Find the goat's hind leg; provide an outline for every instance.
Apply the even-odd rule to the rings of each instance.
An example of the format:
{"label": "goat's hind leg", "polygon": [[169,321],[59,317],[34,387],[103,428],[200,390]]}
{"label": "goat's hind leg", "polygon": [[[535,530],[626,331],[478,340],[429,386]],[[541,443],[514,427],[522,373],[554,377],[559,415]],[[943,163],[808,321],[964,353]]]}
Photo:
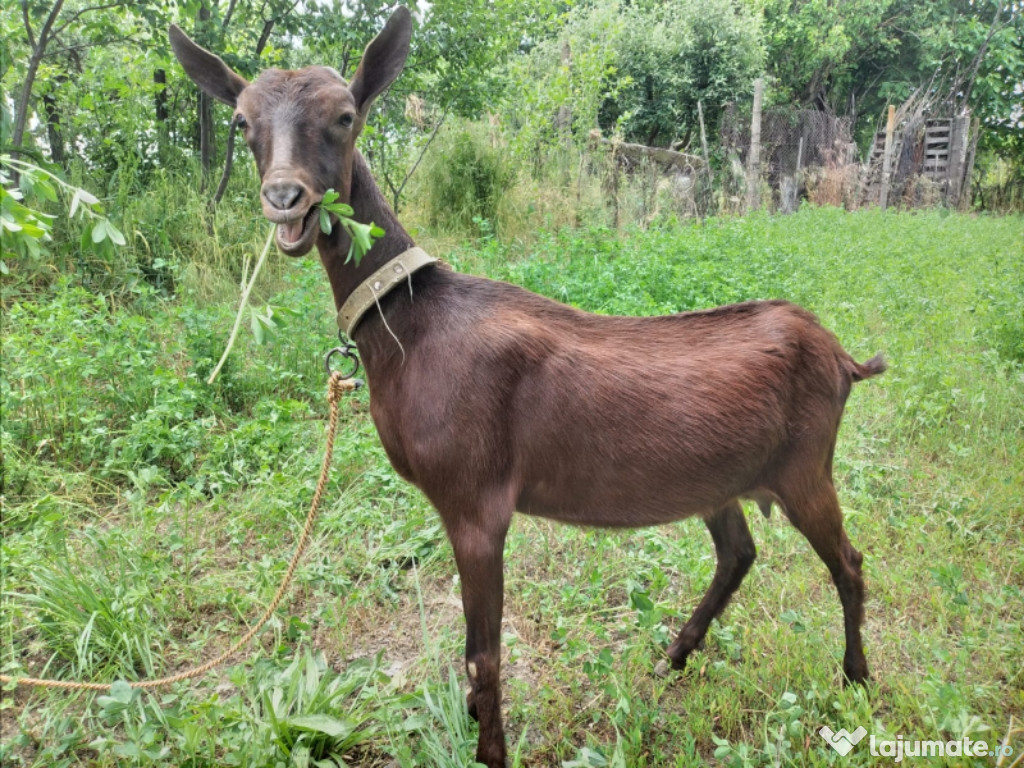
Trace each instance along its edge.
{"label": "goat's hind leg", "polygon": [[793,524],[807,539],[828,568],[840,598],[843,607],[846,646],[843,667],[847,681],[855,683],[865,682],[869,675],[861,637],[865,588],[861,573],[862,555],[851,544],[844,530],[841,510],[834,487],[830,479],[826,478],[809,487],[803,484],[796,485],[799,491],[780,489],[780,496],[787,516]]}
{"label": "goat's hind leg", "polygon": [[679,670],[684,669],[689,654],[702,643],[712,620],[721,613],[749,570],[756,556],[756,549],[740,504],[737,500],[733,500],[704,520],[714,542],[717,559],[716,571],[710,586],[702,600],[667,651],[672,667]]}

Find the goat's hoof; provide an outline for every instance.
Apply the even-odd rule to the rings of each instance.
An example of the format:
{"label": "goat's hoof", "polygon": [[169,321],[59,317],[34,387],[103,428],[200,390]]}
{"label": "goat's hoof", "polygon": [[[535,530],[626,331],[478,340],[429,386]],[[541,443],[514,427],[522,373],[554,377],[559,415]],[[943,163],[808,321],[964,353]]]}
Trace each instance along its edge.
{"label": "goat's hoof", "polygon": [[843,682],[843,687],[847,688],[858,685],[865,685],[870,681],[870,676],[866,670],[861,671],[859,670],[852,673],[849,671],[844,671]]}
{"label": "goat's hoof", "polygon": [[509,760],[502,749],[498,754],[488,755],[484,755],[478,750],[475,762],[487,766],[487,768],[506,768],[510,765]]}
{"label": "goat's hoof", "polygon": [[689,649],[684,653],[675,652],[670,648],[667,653],[666,657],[659,660],[655,667],[655,674],[660,677],[666,677],[671,672],[679,673],[685,671],[691,651]]}
{"label": "goat's hoof", "polygon": [[866,684],[870,677],[867,663],[862,654],[859,658],[856,656],[849,656],[844,659],[843,669],[844,675],[843,684],[845,688],[855,684]]}

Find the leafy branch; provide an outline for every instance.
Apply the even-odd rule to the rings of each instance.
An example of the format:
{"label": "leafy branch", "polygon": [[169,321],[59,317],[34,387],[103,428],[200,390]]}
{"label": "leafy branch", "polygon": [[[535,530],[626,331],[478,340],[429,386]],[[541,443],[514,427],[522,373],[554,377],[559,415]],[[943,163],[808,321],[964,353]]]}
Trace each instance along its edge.
{"label": "leafy branch", "polygon": [[[124,235],[107,217],[98,198],[86,190],[67,183],[56,174],[33,163],[4,154],[0,158],[0,229],[4,234],[4,253],[37,258],[45,251],[41,243],[49,239],[55,217],[31,206],[33,202],[56,203],[63,197],[68,209],[68,219],[91,218],[91,223],[84,227],[81,238],[82,251],[92,250],[102,254],[109,253],[113,246],[123,246],[127,243]],[[0,260],[0,273],[6,274],[8,270],[4,262]]]}
{"label": "leafy branch", "polygon": [[336,202],[340,196],[334,189],[327,189],[319,205],[319,220],[321,231],[329,235],[332,231],[331,215],[335,217],[338,222],[349,235],[351,244],[345,263],[353,260],[357,267],[365,255],[372,247],[375,240],[383,236],[385,231],[373,223],[363,224],[351,218],[354,214],[353,209],[348,204]]}

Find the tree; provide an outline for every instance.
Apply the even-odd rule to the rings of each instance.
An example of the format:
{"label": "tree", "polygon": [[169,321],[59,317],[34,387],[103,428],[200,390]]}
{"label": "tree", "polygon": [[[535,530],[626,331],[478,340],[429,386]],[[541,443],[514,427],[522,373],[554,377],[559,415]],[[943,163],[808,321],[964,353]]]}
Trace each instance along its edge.
{"label": "tree", "polygon": [[1008,128],[1007,119],[1022,96],[1014,91],[1024,80],[1024,27],[1020,0],[847,0],[841,4],[815,0],[747,0],[763,13],[769,72],[776,100],[861,116],[861,130],[871,134],[886,104],[903,102],[914,90],[930,82],[952,94],[956,109],[968,107],[987,124]]}
{"label": "tree", "polygon": [[51,38],[56,33],[54,27],[65,0],[56,0],[47,10],[37,34],[33,31],[33,24],[27,0],[22,0],[20,5],[24,22],[24,29],[27,42],[31,52],[18,96],[11,140],[12,147],[16,154],[22,145],[32,91],[40,64],[45,54]]}
{"label": "tree", "polygon": [[625,137],[651,146],[687,146],[697,127],[697,102],[703,102],[707,124],[718,125],[721,111],[728,102],[747,97],[753,80],[763,72],[764,58],[759,17],[734,0],[672,0],[668,2],[634,3],[623,10],[623,33],[617,40],[615,66],[620,77],[627,78],[628,84],[602,106],[601,126],[607,130],[622,116]]}
{"label": "tree", "polygon": [[[550,13],[550,0],[438,0],[424,7],[416,20],[409,59],[402,76],[375,105],[375,122],[366,128],[361,139],[363,150],[373,159],[373,168],[391,194],[392,204],[398,209],[406,185],[438,131],[450,116],[478,117],[495,103],[495,94],[502,90],[502,63],[515,51],[530,28],[543,23]],[[344,3],[334,0],[307,8],[307,28],[314,31],[303,50],[298,52],[298,62],[334,65],[345,76],[355,70],[366,44],[382,28],[394,4],[380,0],[362,0]]]}
{"label": "tree", "polygon": [[1024,2],[1013,2],[1003,6],[1000,27],[994,31],[989,41],[987,52],[975,78],[971,97],[976,112],[984,121],[983,147],[1011,160],[1015,165],[1018,178],[1024,179]]}
{"label": "tree", "polygon": [[4,37],[3,90],[14,95],[15,108],[3,141],[17,154],[28,154],[41,161],[45,147],[54,162],[68,171],[75,155],[86,157],[90,168],[116,168],[121,146],[125,152],[148,127],[148,122],[136,121],[135,100],[152,92],[153,83],[138,84],[136,68],[124,63],[137,60],[151,40],[149,29],[163,19],[163,5],[155,0],[129,3],[123,0],[56,0],[52,2],[23,2],[3,5],[0,22]]}
{"label": "tree", "polygon": [[622,82],[616,67],[616,44],[622,33],[622,19],[616,2],[590,7],[577,7],[563,17],[556,35],[535,42],[528,53],[512,63],[504,104],[513,132],[512,146],[517,153],[533,159],[538,171],[547,164],[547,149],[561,156],[566,144],[584,148],[590,130],[597,127],[601,105],[616,94]]}
{"label": "tree", "polygon": [[763,32],[767,55],[767,70],[773,81],[773,99],[783,103],[794,103],[801,107],[844,111],[844,100],[864,95],[864,91],[879,89],[878,75],[863,79],[852,77],[859,63],[887,58],[900,51],[899,31],[905,22],[905,10],[896,7],[896,0],[848,0],[842,4],[820,0],[755,0],[750,4],[763,12]]}
{"label": "tree", "polygon": [[[96,4],[76,3],[67,8],[64,0],[40,3],[21,0],[17,7],[20,12],[22,37],[6,53],[14,61],[19,57],[12,55],[20,47],[24,46],[29,52],[24,70],[12,67],[3,71],[4,79],[19,79],[14,117],[11,130],[10,145],[15,153],[22,151],[33,95],[38,83],[40,68],[46,58],[65,59],[80,55],[82,50],[94,45],[107,44],[114,39],[123,39],[121,31],[113,21],[115,10],[130,5],[123,0],[97,0]],[[58,126],[60,121],[55,99],[49,94],[45,112],[45,123],[51,128],[51,139],[59,133]],[[5,19],[4,32],[15,26]],[[57,156],[62,156],[62,146],[55,149]],[[14,13],[13,3],[4,13]],[[79,38],[73,42],[68,42],[67,37]]]}
{"label": "tree", "polygon": [[541,41],[513,71],[516,88],[510,91],[509,107],[518,132],[518,146],[550,144],[569,116],[573,138],[581,147],[595,126],[608,133],[620,130],[626,139],[652,146],[675,146],[688,143],[698,127],[697,103],[702,100],[709,125],[716,125],[723,105],[748,93],[752,80],[763,71],[759,15],[734,0],[671,0],[664,2],[644,1],[621,5],[615,0],[573,7],[556,38]]}

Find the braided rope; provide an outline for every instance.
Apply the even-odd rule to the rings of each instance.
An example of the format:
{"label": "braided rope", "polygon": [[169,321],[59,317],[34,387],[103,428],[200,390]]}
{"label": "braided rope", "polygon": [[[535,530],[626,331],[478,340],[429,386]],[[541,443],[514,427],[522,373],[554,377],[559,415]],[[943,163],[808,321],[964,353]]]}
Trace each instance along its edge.
{"label": "braided rope", "polygon": [[[127,683],[133,688],[148,689],[161,687],[199,676],[220,665],[241,648],[248,644],[270,618],[287,592],[299,562],[307,546],[327,482],[333,452],[338,416],[338,406],[342,393],[353,390],[358,386],[355,380],[342,378],[340,373],[332,372],[328,384],[328,400],[330,407],[330,416],[324,457],[320,476],[311,503],[311,507],[285,575],[275,595],[254,626],[225,651],[210,661],[172,676],[151,680],[135,681]],[[92,683],[0,675],[0,683],[28,686],[81,690],[108,691],[112,685],[108,683]]]}

